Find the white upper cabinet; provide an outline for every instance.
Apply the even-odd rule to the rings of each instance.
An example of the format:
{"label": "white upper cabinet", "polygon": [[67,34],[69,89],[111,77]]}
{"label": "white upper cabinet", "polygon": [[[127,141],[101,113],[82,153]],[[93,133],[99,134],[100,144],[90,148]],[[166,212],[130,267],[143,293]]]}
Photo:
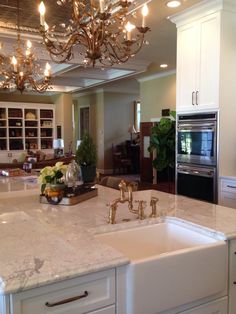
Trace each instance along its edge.
{"label": "white upper cabinet", "polygon": [[220,12],[212,13],[189,22],[183,23],[178,27],[177,34],[177,111],[195,111],[207,109],[217,109],[219,106],[219,87],[220,79],[219,75],[220,61]]}

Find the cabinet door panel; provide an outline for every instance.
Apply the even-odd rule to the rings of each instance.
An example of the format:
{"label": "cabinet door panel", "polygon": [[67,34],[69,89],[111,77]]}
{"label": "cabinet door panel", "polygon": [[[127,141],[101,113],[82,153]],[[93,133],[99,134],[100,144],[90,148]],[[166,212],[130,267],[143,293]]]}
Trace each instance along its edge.
{"label": "cabinet door panel", "polygon": [[101,309],[88,313],[89,314],[113,314],[117,313],[115,311],[115,305],[114,305],[112,306],[111,306]]}
{"label": "cabinet door panel", "polygon": [[199,24],[200,31],[199,60],[198,72],[197,79],[197,89],[198,93],[197,98],[198,105],[201,106],[212,108],[218,108],[219,104],[218,102],[219,96],[219,77],[220,43],[220,19],[219,15],[213,14],[202,19]]}
{"label": "cabinet door panel", "polygon": [[235,285],[236,279],[236,240],[231,240],[230,243],[230,248],[229,267],[229,314],[235,314],[236,312],[236,283]]}
{"label": "cabinet door panel", "polygon": [[8,296],[0,295],[0,313],[3,314],[9,314],[9,298]]}
{"label": "cabinet door panel", "polygon": [[227,314],[227,297],[207,303],[192,309],[183,312],[180,314]]}
{"label": "cabinet door panel", "polygon": [[[78,314],[89,313],[101,308],[109,307],[115,303],[115,273],[113,269],[106,271],[95,273],[49,285],[42,287],[33,289],[20,293],[13,294],[11,297],[11,307],[12,311],[11,314]],[[113,314],[112,311],[105,312],[107,314]]]}
{"label": "cabinet door panel", "polygon": [[177,56],[177,109],[183,110],[187,109],[194,110],[195,108],[196,94],[195,95],[196,87],[196,80],[197,58],[197,48],[198,30],[197,25],[194,23],[178,29],[178,33]]}

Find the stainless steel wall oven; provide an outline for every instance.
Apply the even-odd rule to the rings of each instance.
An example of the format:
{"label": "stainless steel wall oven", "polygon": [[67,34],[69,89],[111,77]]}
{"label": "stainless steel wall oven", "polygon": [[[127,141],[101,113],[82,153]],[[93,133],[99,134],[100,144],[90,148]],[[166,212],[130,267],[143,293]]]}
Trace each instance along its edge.
{"label": "stainless steel wall oven", "polygon": [[176,186],[177,193],[183,195],[191,197],[216,203],[217,201],[217,112],[210,113],[184,114],[179,114],[177,118],[177,155],[176,178],[177,182]]}
{"label": "stainless steel wall oven", "polygon": [[177,134],[178,138],[177,143],[177,163],[187,163],[209,165],[216,166],[217,144],[217,113],[209,113],[207,114],[183,115],[178,115]]}

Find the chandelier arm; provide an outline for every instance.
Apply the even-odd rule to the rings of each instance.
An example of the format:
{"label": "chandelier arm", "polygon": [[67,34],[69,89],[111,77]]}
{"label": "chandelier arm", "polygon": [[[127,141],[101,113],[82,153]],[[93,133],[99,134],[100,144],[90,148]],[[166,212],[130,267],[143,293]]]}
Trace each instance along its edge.
{"label": "chandelier arm", "polygon": [[[139,48],[134,51],[131,51],[131,49],[128,53],[127,49],[124,49],[119,42],[115,41],[116,46],[114,48],[114,44],[109,41],[106,42],[107,51],[109,52],[110,57],[114,58],[114,60],[112,60],[113,64],[116,63],[120,62],[124,63],[128,61],[132,56],[133,55],[137,54],[141,49],[143,45],[144,34],[141,34],[141,37],[139,37],[139,41],[141,41],[141,42],[138,47]],[[120,53],[124,56],[120,56],[119,54]],[[135,44],[138,44],[138,42],[135,42]]]}
{"label": "chandelier arm", "polygon": [[111,60],[112,64],[116,64],[120,62],[125,63],[123,62],[129,61],[127,60],[131,57],[126,55],[124,57],[120,57],[116,51],[114,46],[111,44],[113,43],[107,42],[106,45],[109,56]]}
{"label": "chandelier arm", "polygon": [[[108,40],[104,42],[104,49],[103,54],[106,55],[105,60],[103,63],[104,64],[114,64],[115,61],[112,60],[116,58],[115,48],[114,50],[114,44],[112,43]],[[110,60],[110,62],[106,62],[108,61]]]}
{"label": "chandelier arm", "polygon": [[73,0],[73,5],[72,3],[73,7],[73,15],[76,20],[79,21],[80,16],[81,18],[80,11],[78,8],[78,4],[76,0]]}
{"label": "chandelier arm", "polygon": [[[86,47],[86,43],[90,45],[90,39],[88,35],[84,26],[83,25],[80,29],[80,34],[75,34],[77,33],[72,34],[66,45],[62,45],[64,44],[57,38],[59,37],[55,37],[55,40],[51,40],[44,32],[44,40],[47,50],[50,52],[51,56],[54,55],[57,57],[62,55],[64,53],[69,53],[72,49],[73,45],[78,41],[81,44]],[[67,56],[66,58],[60,59],[60,62],[63,62],[67,60]]]}
{"label": "chandelier arm", "polygon": [[48,89],[48,84],[46,81],[45,83],[45,79],[42,83],[38,83],[30,77],[28,80],[32,87],[32,88],[38,92],[42,93]]}
{"label": "chandelier arm", "polygon": [[[108,46],[113,52],[115,56],[115,58],[116,58],[121,62],[125,62],[130,58],[130,54],[128,53],[127,55],[127,51],[124,50],[126,50],[119,42],[115,41],[115,45],[113,44],[109,41],[108,44],[109,44]],[[123,57],[119,57],[118,54],[119,53],[123,55],[125,56]],[[121,60],[125,60],[126,61],[121,61]]]}

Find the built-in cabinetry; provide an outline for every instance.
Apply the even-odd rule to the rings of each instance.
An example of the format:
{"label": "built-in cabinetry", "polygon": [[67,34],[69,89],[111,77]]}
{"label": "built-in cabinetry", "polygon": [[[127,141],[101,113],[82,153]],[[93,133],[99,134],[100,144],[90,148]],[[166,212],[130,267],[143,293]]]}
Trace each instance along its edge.
{"label": "built-in cabinetry", "polygon": [[197,112],[214,110],[219,109],[219,139],[218,143],[219,151],[218,158],[219,168],[219,176],[228,176],[235,172],[235,167],[236,151],[232,143],[236,143],[236,118],[235,111],[236,95],[235,91],[236,81],[236,64],[235,60],[236,50],[236,38],[235,34],[236,24],[236,1],[228,0],[204,0],[188,9],[170,18],[170,20],[177,25],[177,112]]}
{"label": "built-in cabinetry", "polygon": [[52,149],[54,133],[54,108],[50,105],[40,107],[40,105],[30,104],[13,104],[7,105],[3,103],[0,103],[0,150],[10,150],[43,149]]}
{"label": "built-in cabinetry", "polygon": [[[55,284],[51,284],[6,296],[0,296],[0,314],[40,314],[44,313],[51,314],[116,314],[130,314],[125,308],[124,304],[119,304],[123,299],[118,296],[122,295],[126,297],[127,293],[126,289],[121,291],[121,287],[118,283],[125,278],[120,279],[120,273],[114,269],[98,272],[76,278],[63,281]],[[171,309],[168,313],[172,314],[176,313],[189,314],[227,314],[228,297],[223,297],[197,306],[193,304],[188,306],[189,310],[181,311],[178,309]],[[146,314],[154,314],[147,308]],[[235,314],[235,312],[231,312],[228,314]],[[158,294],[157,301],[158,303]]]}
{"label": "built-in cabinetry", "polygon": [[228,314],[235,314],[236,312],[236,268],[236,239],[229,241],[229,303]]}
{"label": "built-in cabinetry", "polygon": [[10,297],[10,314],[40,314],[44,313],[63,314],[80,314],[85,313],[90,314],[115,314],[115,304],[116,300],[115,291],[115,269],[110,269],[112,270],[103,271],[73,279],[68,280],[55,284],[45,285],[44,287],[32,289],[24,292],[13,294]]}
{"label": "built-in cabinetry", "polygon": [[227,297],[223,297],[225,298],[218,299],[208,303],[198,306],[186,311],[179,313],[182,314],[227,314],[227,307],[228,299]]}
{"label": "built-in cabinetry", "polygon": [[232,208],[236,208],[236,178],[232,177],[221,177],[219,181],[219,204],[223,206],[231,207]]}
{"label": "built-in cabinetry", "polygon": [[[126,282],[127,278],[124,277],[125,272],[118,269],[110,269],[85,275],[79,277],[45,285],[37,288],[28,289],[28,290],[7,295],[0,295],[0,313],[3,314],[47,314],[109,314],[130,314],[126,302],[128,301],[127,294],[132,292],[126,290]],[[178,313],[187,314],[235,314],[236,310],[236,300],[233,296],[235,292],[236,286],[234,283],[236,279],[236,240],[232,240],[229,245],[230,249],[229,269],[229,306],[230,310],[228,313],[228,303],[227,290],[218,296],[214,295],[205,299],[197,300],[190,304],[186,304],[175,309],[168,310],[168,314],[174,314]],[[145,314],[154,314],[147,306]],[[155,301],[158,302],[158,294]]]}
{"label": "built-in cabinetry", "polygon": [[182,26],[178,27],[177,54],[177,110],[185,110],[192,111],[202,109],[206,109],[217,108],[219,104],[219,65],[220,43],[220,13],[214,13],[203,17],[193,22],[185,24]]}

